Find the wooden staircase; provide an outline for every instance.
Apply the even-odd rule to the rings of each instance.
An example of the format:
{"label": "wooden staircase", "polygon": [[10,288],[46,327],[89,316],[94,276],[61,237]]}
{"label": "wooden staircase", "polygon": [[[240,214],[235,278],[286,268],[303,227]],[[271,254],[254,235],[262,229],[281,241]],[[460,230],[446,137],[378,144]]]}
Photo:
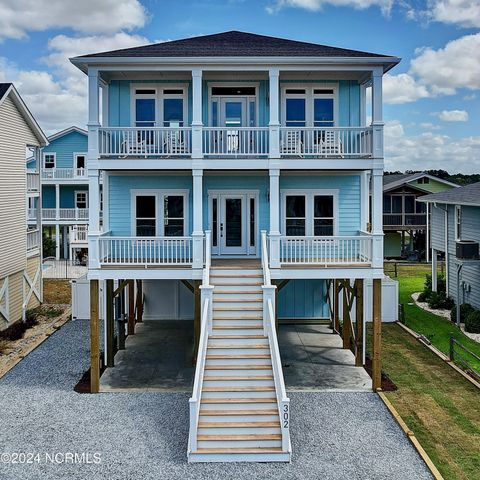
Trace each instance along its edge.
{"label": "wooden staircase", "polygon": [[290,452],[283,452],[279,413],[268,337],[264,335],[263,319],[262,271],[259,264],[257,268],[244,269],[212,268],[210,275],[210,284],[214,286],[212,308],[213,312],[211,333],[208,337],[197,433],[197,451],[189,453],[189,460],[194,462],[277,461],[281,462],[290,461]]}

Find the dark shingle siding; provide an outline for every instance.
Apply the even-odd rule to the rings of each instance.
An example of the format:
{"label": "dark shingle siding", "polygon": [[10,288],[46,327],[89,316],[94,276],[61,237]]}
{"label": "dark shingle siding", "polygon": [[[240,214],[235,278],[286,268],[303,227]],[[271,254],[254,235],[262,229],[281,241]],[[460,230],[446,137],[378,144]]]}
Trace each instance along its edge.
{"label": "dark shingle siding", "polygon": [[304,56],[321,57],[387,57],[389,56],[310,43],[236,31],[196,37],[106,52],[85,55],[82,57],[257,57],[277,57],[289,56],[300,57]]}

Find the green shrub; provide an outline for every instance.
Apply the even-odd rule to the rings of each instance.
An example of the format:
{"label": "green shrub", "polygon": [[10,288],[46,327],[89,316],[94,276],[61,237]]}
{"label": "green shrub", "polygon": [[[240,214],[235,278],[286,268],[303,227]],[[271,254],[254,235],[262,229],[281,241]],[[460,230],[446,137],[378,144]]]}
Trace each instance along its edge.
{"label": "green shrub", "polygon": [[[460,305],[460,322],[464,322],[467,316],[470,312],[475,310],[470,304],[466,303]],[[457,320],[456,315],[457,312],[456,305],[454,305],[451,310],[451,321],[455,323],[456,323]]]}
{"label": "green shrub", "polygon": [[[426,292],[421,292],[418,297],[418,301],[421,302],[427,302],[429,297]],[[431,292],[430,293],[431,295]]]}
{"label": "green shrub", "polygon": [[467,332],[474,333],[480,333],[480,310],[476,310],[474,309],[466,316],[465,321],[465,329]]}
{"label": "green shrub", "polygon": [[428,304],[430,308],[435,309],[451,309],[454,304],[454,302],[451,298],[447,296],[445,292],[432,292],[428,298]]}
{"label": "green shrub", "polygon": [[55,240],[51,238],[46,235],[43,235],[43,241],[42,239],[43,249],[43,258],[47,258],[50,257],[55,256],[56,252],[56,244]]}
{"label": "green shrub", "polygon": [[25,324],[26,322],[27,328],[31,328],[33,326],[38,324],[38,320],[37,318],[39,314],[39,310],[40,309],[36,308],[35,309],[31,309],[26,311]]}

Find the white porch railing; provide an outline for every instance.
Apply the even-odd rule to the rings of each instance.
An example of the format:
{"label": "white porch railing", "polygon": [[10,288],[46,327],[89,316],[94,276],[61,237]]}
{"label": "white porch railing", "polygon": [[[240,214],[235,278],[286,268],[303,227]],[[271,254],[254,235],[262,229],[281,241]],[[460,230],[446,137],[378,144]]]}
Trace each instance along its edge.
{"label": "white porch railing", "polygon": [[28,220],[36,220],[37,218],[37,209],[35,208],[28,208],[27,212],[27,216]]}
{"label": "white porch railing", "polygon": [[400,226],[398,227],[407,226],[413,226],[426,227],[426,213],[400,213],[398,214],[383,214],[383,224],[385,227],[392,226]]}
{"label": "white porch railing", "polygon": [[42,169],[42,179],[47,180],[67,180],[80,178],[87,179],[87,170],[82,168],[53,168],[51,169]]}
{"label": "white porch railing", "polygon": [[27,233],[27,252],[30,251],[37,249],[40,245],[40,232],[37,228],[36,230],[28,230]]}
{"label": "white porch railing", "polygon": [[122,158],[131,157],[155,157],[188,156],[191,154],[191,127],[148,127],[144,128],[130,127],[108,127],[110,128],[99,128],[99,155],[103,157],[118,157]]}
{"label": "white porch railing", "polygon": [[70,232],[70,243],[87,243],[88,241],[88,229],[87,225],[79,225],[72,227],[72,228]]}
{"label": "white porch railing", "polygon": [[282,156],[328,157],[372,157],[372,127],[331,127],[327,128],[313,127],[280,127],[280,152]]}
{"label": "white porch railing", "polygon": [[84,221],[88,220],[89,216],[89,209],[79,208],[59,208],[57,214],[57,209],[53,208],[42,208],[42,219],[47,221],[54,220],[79,221]]}
{"label": "white porch railing", "polygon": [[207,156],[266,156],[269,152],[269,131],[268,127],[205,127],[203,130],[203,153]]}
{"label": "white porch railing", "polygon": [[40,186],[40,177],[38,172],[35,172],[27,171],[27,192],[39,192]]}
{"label": "white porch railing", "polygon": [[291,448],[289,431],[290,423],[290,399],[287,397],[280,354],[276,329],[274,305],[275,291],[276,287],[271,285],[271,280],[269,266],[266,231],[261,231],[262,255],[262,265],[264,278],[263,293],[263,325],[265,334],[268,338],[270,349],[272,362],[272,366],[280,424],[282,439],[282,451],[286,453],[291,453]]}
{"label": "white porch railing", "polygon": [[352,265],[370,264],[372,260],[372,237],[368,235],[358,235],[354,236],[327,236],[323,237],[313,236],[280,236],[280,263],[286,265],[298,264],[339,265],[345,264]]}
{"label": "white porch railing", "polygon": [[99,246],[99,260],[101,265],[107,265],[154,266],[158,265],[167,266],[191,266],[193,261],[193,244],[192,237],[117,237],[104,235],[98,238]]}

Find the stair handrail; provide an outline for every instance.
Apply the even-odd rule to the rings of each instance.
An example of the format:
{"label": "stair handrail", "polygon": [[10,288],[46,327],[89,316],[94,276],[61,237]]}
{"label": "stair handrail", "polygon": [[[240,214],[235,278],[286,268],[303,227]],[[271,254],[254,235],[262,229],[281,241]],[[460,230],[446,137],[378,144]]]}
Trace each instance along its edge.
{"label": "stair handrail", "polygon": [[264,278],[264,286],[271,286],[271,277],[270,273],[269,264],[267,244],[267,235],[265,230],[261,230],[261,239],[262,251],[261,256],[262,266]]}
{"label": "stair handrail", "polygon": [[202,281],[203,286],[209,286],[210,277],[211,259],[211,231],[206,229],[205,234],[205,267],[203,273],[203,283]]}
{"label": "stair handrail", "polygon": [[189,399],[190,415],[190,422],[188,448],[190,452],[195,452],[197,449],[197,432],[198,428],[201,394],[201,388],[203,383],[204,371],[205,367],[208,338],[208,324],[210,321],[209,317],[212,311],[210,307],[210,299],[208,296],[204,301],[201,316],[201,321],[200,336],[198,348],[196,365],[193,389],[191,398]]}
{"label": "stair handrail", "polygon": [[270,347],[275,388],[280,420],[280,424],[282,439],[282,452],[291,452],[291,448],[289,431],[290,423],[290,400],[287,396],[284,380],[283,372],[278,344],[278,340],[276,332],[274,308],[271,298],[267,298],[267,306],[268,310],[267,315],[268,320],[266,329]]}

